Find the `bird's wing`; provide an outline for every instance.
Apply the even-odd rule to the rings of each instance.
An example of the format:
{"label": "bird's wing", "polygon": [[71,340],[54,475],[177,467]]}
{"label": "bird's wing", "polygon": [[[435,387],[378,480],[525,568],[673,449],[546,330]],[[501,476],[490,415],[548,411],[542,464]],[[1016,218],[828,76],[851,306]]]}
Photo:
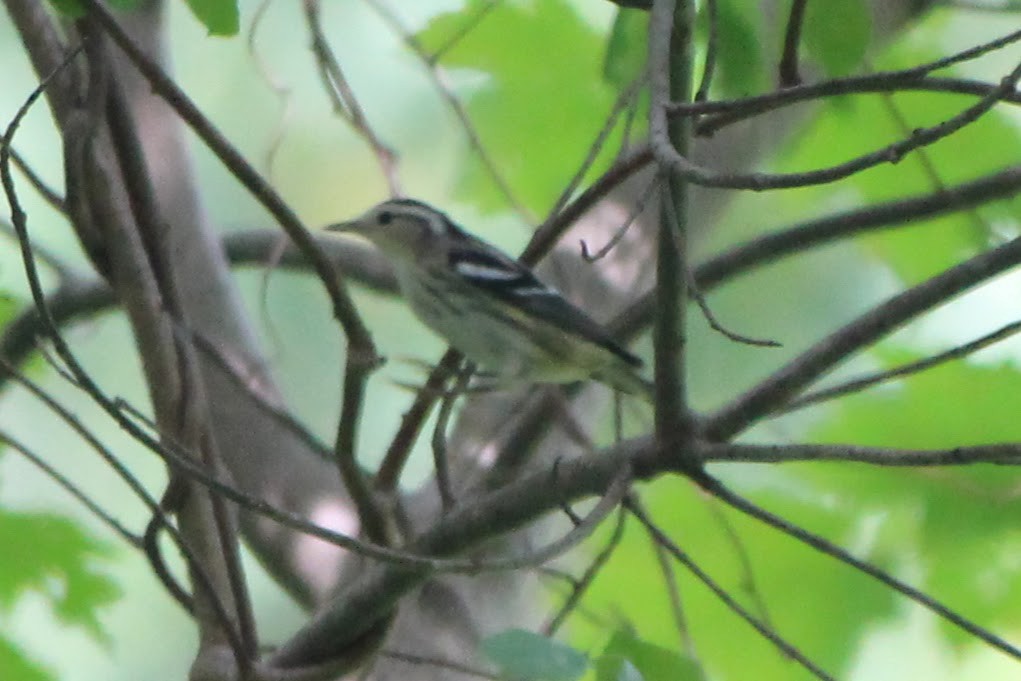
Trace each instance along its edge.
{"label": "bird's wing", "polygon": [[528,315],[552,322],[569,334],[577,334],[608,350],[631,366],[640,367],[643,361],[619,345],[602,325],[567,300],[557,291],[537,279],[532,271],[520,263],[491,248],[467,248],[453,247],[449,253],[449,264],[464,282],[513,306]]}

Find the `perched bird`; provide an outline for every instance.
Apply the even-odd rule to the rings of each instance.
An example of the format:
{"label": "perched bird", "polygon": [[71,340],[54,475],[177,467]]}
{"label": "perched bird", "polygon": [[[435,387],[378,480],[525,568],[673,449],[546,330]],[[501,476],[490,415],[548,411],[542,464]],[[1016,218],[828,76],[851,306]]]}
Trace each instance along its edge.
{"label": "perched bird", "polygon": [[413,199],[388,199],[356,219],[328,226],[329,231],[361,235],[375,245],[390,260],[403,296],[417,317],[475,364],[502,379],[535,382],[566,383],[593,378],[625,392],[651,397],[651,384],[636,373],[643,361],[617,344],[606,329],[550,287],[538,280],[531,270],[493,246],[465,231],[439,210]]}

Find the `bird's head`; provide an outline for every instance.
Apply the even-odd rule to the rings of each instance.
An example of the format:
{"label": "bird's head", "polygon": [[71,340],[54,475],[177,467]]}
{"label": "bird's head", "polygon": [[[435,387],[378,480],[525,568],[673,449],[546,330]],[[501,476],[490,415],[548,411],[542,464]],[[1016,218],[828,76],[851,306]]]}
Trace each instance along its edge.
{"label": "bird's head", "polygon": [[356,234],[370,241],[389,257],[416,260],[434,251],[439,245],[447,243],[453,238],[457,238],[464,233],[442,212],[422,202],[411,199],[390,199],[377,205],[355,219],[326,226],[327,231],[346,234]]}

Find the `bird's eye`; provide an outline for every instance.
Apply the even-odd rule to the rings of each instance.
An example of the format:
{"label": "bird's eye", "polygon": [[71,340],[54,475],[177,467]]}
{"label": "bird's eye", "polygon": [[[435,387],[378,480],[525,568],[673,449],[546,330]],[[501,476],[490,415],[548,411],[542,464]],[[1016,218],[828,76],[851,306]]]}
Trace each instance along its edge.
{"label": "bird's eye", "polygon": [[378,214],[378,220],[379,224],[384,225],[391,223],[394,217],[393,213],[388,211],[384,211]]}

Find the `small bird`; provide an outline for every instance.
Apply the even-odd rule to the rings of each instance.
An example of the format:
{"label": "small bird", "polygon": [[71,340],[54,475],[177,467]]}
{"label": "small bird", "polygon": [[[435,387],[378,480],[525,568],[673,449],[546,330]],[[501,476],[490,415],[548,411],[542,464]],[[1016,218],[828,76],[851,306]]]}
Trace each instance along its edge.
{"label": "small bird", "polygon": [[636,373],[643,361],[619,345],[604,327],[564,298],[559,292],[538,280],[529,268],[461,228],[442,212],[422,202],[410,199],[392,199],[382,202],[354,220],[327,226],[328,231],[360,235],[374,244],[391,261],[401,293],[417,317],[480,368],[502,379],[536,382],[567,383],[593,378],[624,392],[652,397],[652,385]]}

